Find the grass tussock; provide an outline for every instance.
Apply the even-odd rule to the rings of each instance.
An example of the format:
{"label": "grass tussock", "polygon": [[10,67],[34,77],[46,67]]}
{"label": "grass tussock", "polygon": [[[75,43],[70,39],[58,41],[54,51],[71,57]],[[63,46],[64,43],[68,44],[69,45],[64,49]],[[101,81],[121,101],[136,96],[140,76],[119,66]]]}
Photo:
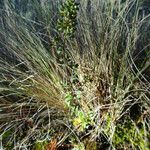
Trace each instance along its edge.
{"label": "grass tussock", "polygon": [[17,3],[13,1],[1,1],[0,12],[1,17],[0,22],[0,93],[0,145],[2,149],[33,149],[37,150],[46,149],[63,149],[85,150],[114,149],[118,150],[125,149],[135,149],[149,150],[150,131],[149,92],[149,54],[150,44],[149,38],[150,34],[149,30],[150,8],[147,1],[134,0],[118,1],[108,0],[86,1],[82,0],[79,2],[72,0],[57,0],[39,1],[33,0],[32,2],[26,1]]}

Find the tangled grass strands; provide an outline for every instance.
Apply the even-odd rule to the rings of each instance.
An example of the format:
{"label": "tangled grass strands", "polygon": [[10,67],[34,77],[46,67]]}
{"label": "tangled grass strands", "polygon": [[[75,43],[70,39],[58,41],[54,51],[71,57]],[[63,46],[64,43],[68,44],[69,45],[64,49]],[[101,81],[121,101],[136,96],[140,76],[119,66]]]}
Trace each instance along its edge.
{"label": "tangled grass strands", "polygon": [[128,0],[122,1],[104,0],[88,1],[81,0],[79,4],[76,0],[68,0],[64,1],[60,0],[36,1],[31,2],[27,1],[16,3],[16,1],[3,1],[0,11],[1,18],[0,21],[0,88],[0,130],[2,147],[10,149],[44,149],[48,148],[52,149],[67,148],[80,150],[115,149],[135,149],[147,150],[149,147],[149,120],[150,122],[149,101],[149,51],[149,8],[144,6],[147,0]]}

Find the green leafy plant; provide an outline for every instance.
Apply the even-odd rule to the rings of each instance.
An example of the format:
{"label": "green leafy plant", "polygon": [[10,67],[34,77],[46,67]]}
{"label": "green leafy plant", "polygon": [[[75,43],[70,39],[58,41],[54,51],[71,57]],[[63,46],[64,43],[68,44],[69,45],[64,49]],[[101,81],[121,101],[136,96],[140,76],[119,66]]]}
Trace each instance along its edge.
{"label": "green leafy plant", "polygon": [[59,11],[60,15],[60,17],[57,23],[57,27],[59,32],[61,32],[61,34],[65,37],[69,36],[70,37],[74,36],[75,30],[76,32],[77,18],[77,12],[79,9],[78,5],[80,5],[74,1],[76,0],[67,0],[60,9]]}
{"label": "green leafy plant", "polygon": [[94,119],[93,115],[94,116],[92,111],[85,114],[83,111],[77,110],[75,112],[76,117],[73,119],[73,124],[75,127],[76,129],[78,127],[80,131],[84,131],[88,126],[89,125],[93,125],[94,123],[93,119]]}

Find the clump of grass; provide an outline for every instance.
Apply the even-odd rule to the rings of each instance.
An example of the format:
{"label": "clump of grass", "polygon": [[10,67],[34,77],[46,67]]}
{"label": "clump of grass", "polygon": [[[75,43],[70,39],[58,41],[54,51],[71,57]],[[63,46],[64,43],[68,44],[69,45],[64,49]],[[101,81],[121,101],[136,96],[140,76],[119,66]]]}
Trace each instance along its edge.
{"label": "clump of grass", "polygon": [[[1,123],[1,130],[2,142],[7,140],[2,136],[11,129],[13,134],[8,137],[12,147],[22,147],[34,144],[32,141],[41,140],[50,140],[51,136],[50,135],[54,133],[53,128],[57,131],[61,131],[64,125],[62,125],[61,121],[63,122],[64,117],[67,113],[67,108],[65,107],[65,103],[63,99],[63,88],[61,83],[64,76],[64,69],[62,69],[56,61],[56,57],[53,57],[51,48],[47,44],[49,39],[54,38],[49,35],[48,39],[44,39],[47,34],[51,34],[47,32],[53,32],[48,29],[45,29],[47,19],[42,16],[45,11],[45,6],[44,8],[39,4],[33,3],[34,11],[41,11],[43,13],[37,12],[35,17],[33,11],[32,16],[28,18],[21,14],[17,14],[13,7],[13,3],[9,3],[5,2],[0,14],[3,14],[3,20],[0,33],[2,36],[2,47],[1,51],[3,54],[1,58],[1,66],[0,64],[1,73],[0,77],[1,81],[0,93],[1,99],[1,115],[0,119]],[[50,8],[48,8],[49,14],[50,18],[52,14]],[[47,23],[47,27],[51,27],[51,24]],[[11,59],[9,62],[9,56],[13,55]],[[4,142],[4,144],[7,148],[8,144]],[[34,17],[38,18],[36,21]],[[56,11],[58,9],[56,6]]]}
{"label": "clump of grass", "polygon": [[127,0],[124,2],[107,0],[87,1],[81,0],[79,4],[73,0],[67,0],[66,2],[49,0],[49,1],[29,2],[22,11],[22,3],[16,11],[16,5],[13,3],[4,2],[1,12],[2,18],[0,32],[2,38],[1,42],[0,69],[0,77],[1,81],[0,90],[1,101],[0,110],[2,115],[0,115],[2,144],[9,149],[25,147],[31,149],[36,147],[45,148],[55,141],[55,148],[65,147],[65,145],[75,149],[105,149],[109,148],[114,149],[148,149],[149,133],[149,83],[148,72],[149,64],[148,51],[150,47],[148,38],[143,37],[149,35],[142,31],[150,28],[146,24],[149,18],[149,14],[142,14],[141,9],[144,4],[137,0]]}

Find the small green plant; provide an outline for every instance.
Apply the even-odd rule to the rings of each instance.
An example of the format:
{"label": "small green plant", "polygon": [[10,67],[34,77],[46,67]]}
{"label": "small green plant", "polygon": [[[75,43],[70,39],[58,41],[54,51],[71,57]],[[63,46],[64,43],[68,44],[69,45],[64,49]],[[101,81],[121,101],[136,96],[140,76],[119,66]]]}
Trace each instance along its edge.
{"label": "small green plant", "polygon": [[60,15],[60,17],[57,23],[57,27],[59,32],[65,37],[70,36],[68,37],[73,37],[75,33],[76,29],[77,21],[77,13],[79,9],[78,5],[79,4],[74,1],[76,0],[67,0],[60,9],[59,11]]}
{"label": "small green plant", "polygon": [[70,118],[71,116],[72,123],[75,128],[79,128],[80,131],[84,131],[89,124],[91,125],[95,122],[93,122],[94,116],[93,111],[84,112],[80,107],[78,104],[80,103],[80,100],[82,92],[80,91],[76,91],[76,96],[73,96],[69,91],[66,95],[65,98],[67,106],[70,110],[70,115],[71,113]]}
{"label": "small green plant", "polygon": [[73,120],[73,124],[76,129],[77,127],[79,131],[84,131],[88,126],[89,125],[93,125],[94,123],[94,116],[92,111],[90,112],[86,112],[86,113],[80,110],[76,110],[75,113],[75,118]]}

